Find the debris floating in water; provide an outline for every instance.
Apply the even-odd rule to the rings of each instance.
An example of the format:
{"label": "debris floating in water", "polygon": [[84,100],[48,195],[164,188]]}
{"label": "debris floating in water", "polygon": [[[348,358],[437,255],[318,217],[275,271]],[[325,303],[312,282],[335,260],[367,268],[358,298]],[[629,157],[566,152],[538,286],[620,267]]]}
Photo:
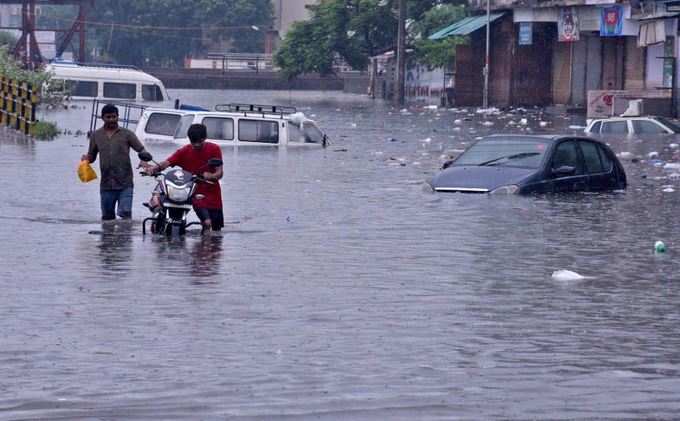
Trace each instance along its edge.
{"label": "debris floating in water", "polygon": [[583,280],[587,278],[575,272],[567,270],[559,270],[552,273],[552,279],[558,281],[574,281]]}
{"label": "debris floating in water", "polygon": [[494,125],[494,123],[490,121],[485,121],[481,124],[484,126],[489,127]]}
{"label": "debris floating in water", "polygon": [[654,245],[654,249],[655,253],[665,253],[666,251],[666,246],[664,242],[662,241],[656,241]]}
{"label": "debris floating in water", "polygon": [[629,159],[633,158],[633,154],[631,152],[623,151],[625,152],[620,152],[618,155],[619,158],[624,159]]}

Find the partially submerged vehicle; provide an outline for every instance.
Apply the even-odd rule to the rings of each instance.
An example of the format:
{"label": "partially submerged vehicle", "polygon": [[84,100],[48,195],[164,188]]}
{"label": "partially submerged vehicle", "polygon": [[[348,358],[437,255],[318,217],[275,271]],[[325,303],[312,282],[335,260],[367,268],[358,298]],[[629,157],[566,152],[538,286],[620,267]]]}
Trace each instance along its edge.
{"label": "partially submerged vehicle", "polygon": [[95,100],[93,103],[90,126],[90,132],[95,130],[102,105],[111,103],[119,107],[121,125],[134,131],[139,139],[144,143],[173,143],[186,146],[189,142],[187,135],[188,128],[193,124],[203,124],[207,127],[208,141],[223,146],[316,146],[323,147],[327,146],[327,137],[314,121],[308,118],[293,107],[286,106],[243,104],[231,104],[217,105],[214,112],[200,107],[176,104],[176,108],[157,108],[136,104]]}
{"label": "partially submerged vehicle", "polygon": [[216,106],[214,111],[202,110],[147,108],[142,114],[137,125],[136,134],[144,142],[171,142],[184,145],[188,143],[187,130],[193,124],[204,124],[207,128],[208,140],[221,146],[326,146],[327,138],[314,121],[308,118],[293,107],[245,104],[225,104]]}
{"label": "partially submerged vehicle", "polygon": [[656,116],[623,116],[619,117],[614,117],[590,120],[584,132],[591,134],[599,134],[608,135],[615,134],[626,135],[630,134],[645,135],[650,135],[673,134],[680,133],[680,126],[671,120],[664,117]]}
{"label": "partially submerged vehicle", "polygon": [[160,102],[167,101],[169,97],[163,84],[159,79],[132,66],[125,66],[109,64],[83,64],[67,61],[55,61],[45,66],[45,71],[53,74],[53,83],[54,89],[63,90],[63,94],[70,100],[108,100],[146,102]]}
{"label": "partially submerged vehicle", "polygon": [[485,193],[496,194],[523,194],[584,191],[602,191],[621,190],[627,188],[627,180],[623,167],[613,152],[606,144],[590,138],[573,136],[494,135],[483,138],[475,143],[454,160],[446,163],[442,171],[435,175],[429,183],[435,192]]}

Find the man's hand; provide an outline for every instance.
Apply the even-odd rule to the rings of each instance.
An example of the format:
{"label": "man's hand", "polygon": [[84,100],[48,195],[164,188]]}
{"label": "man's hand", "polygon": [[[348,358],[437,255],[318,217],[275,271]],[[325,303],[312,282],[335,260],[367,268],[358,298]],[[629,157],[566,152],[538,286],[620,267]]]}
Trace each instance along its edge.
{"label": "man's hand", "polygon": [[83,154],[81,157],[81,161],[86,161],[90,162],[90,159],[89,154]]}
{"label": "man's hand", "polygon": [[210,181],[214,179],[213,173],[208,172],[204,172],[202,175],[203,177],[206,181]]}

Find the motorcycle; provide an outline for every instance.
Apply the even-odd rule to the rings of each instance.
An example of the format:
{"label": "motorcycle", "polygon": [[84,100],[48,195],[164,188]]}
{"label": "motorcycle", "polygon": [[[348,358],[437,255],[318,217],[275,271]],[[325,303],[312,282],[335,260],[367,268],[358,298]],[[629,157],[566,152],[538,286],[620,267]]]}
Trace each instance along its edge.
{"label": "motorcycle", "polygon": [[[146,235],[146,229],[147,223],[151,223],[151,233],[156,234],[163,234],[169,237],[184,235],[188,227],[202,224],[198,222],[192,222],[188,223],[187,218],[193,208],[192,203],[194,198],[203,199],[202,195],[196,195],[196,189],[199,182],[214,184],[214,182],[205,179],[201,176],[181,169],[169,169],[162,173],[152,175],[145,171],[140,172],[141,176],[154,176],[158,182],[158,186],[152,194],[152,199],[143,205],[151,211],[152,216],[143,220],[142,227],[143,235]],[[149,153],[139,153],[140,160],[157,164]],[[224,163],[218,159],[210,159],[204,167],[216,167],[220,166]]]}

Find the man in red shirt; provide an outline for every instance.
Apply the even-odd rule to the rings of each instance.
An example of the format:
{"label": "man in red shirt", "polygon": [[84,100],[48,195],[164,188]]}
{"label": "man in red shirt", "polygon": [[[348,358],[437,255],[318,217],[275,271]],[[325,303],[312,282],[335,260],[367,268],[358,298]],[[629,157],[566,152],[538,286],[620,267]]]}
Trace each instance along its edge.
{"label": "man in red shirt", "polygon": [[223,206],[219,181],[223,176],[223,166],[214,167],[209,165],[208,161],[214,158],[222,160],[222,153],[220,147],[214,143],[206,142],[207,136],[207,127],[202,124],[192,124],[187,133],[191,143],[179,149],[166,160],[155,166],[148,167],[147,171],[152,174],[162,171],[171,166],[178,166],[195,175],[201,175],[208,183],[199,181],[196,190],[193,201],[193,206],[196,213],[203,225],[203,232],[214,231],[219,231],[224,227]]}

